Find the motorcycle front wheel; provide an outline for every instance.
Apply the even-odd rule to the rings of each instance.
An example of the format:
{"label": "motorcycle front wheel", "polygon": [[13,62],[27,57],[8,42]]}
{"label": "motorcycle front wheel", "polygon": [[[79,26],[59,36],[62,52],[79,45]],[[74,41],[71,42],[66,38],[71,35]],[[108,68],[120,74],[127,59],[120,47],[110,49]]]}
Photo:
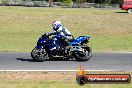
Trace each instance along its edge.
{"label": "motorcycle front wheel", "polygon": [[43,49],[39,49],[36,47],[32,50],[31,54],[31,58],[32,56],[33,60],[40,62],[42,62],[47,59],[48,59],[48,55],[45,49],[41,48]]}

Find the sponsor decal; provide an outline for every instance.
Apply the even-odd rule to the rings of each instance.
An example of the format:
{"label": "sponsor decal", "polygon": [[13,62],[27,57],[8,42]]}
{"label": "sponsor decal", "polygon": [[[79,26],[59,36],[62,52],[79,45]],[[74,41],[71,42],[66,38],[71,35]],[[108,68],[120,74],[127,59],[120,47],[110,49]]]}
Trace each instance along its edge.
{"label": "sponsor decal", "polygon": [[131,76],[128,74],[88,74],[88,72],[84,71],[84,69],[80,66],[78,69],[78,71],[76,75],[76,80],[78,84],[82,85],[87,83],[88,85],[89,83],[93,84],[97,83],[98,84],[103,83],[107,84],[112,83],[110,84],[115,84],[120,83],[118,84],[122,83],[120,84],[125,83],[130,83],[131,81]]}

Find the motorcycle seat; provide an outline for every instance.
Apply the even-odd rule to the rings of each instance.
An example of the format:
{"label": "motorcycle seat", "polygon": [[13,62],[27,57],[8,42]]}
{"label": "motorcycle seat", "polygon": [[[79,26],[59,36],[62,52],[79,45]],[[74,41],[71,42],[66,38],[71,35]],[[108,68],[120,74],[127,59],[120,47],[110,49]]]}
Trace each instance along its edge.
{"label": "motorcycle seat", "polygon": [[76,39],[72,38],[74,39],[70,39],[69,42],[72,42]]}

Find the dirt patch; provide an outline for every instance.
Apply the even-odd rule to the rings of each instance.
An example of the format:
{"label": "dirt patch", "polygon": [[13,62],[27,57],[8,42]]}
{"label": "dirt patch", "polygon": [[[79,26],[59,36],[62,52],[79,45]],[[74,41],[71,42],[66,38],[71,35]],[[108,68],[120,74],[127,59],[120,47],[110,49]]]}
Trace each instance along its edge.
{"label": "dirt patch", "polygon": [[65,80],[75,80],[76,74],[76,72],[0,72],[0,76],[1,80],[50,80],[48,81],[56,80],[60,81]]}

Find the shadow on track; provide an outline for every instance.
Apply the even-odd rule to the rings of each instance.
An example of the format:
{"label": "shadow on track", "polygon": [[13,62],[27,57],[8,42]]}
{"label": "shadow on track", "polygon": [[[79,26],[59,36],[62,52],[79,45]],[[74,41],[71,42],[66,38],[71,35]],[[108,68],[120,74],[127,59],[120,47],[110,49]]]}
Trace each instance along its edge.
{"label": "shadow on track", "polygon": [[117,13],[121,13],[124,14],[129,12],[115,12]]}
{"label": "shadow on track", "polygon": [[[52,59],[48,59],[43,62],[48,61],[77,61],[74,59],[64,60],[59,58],[56,58]],[[14,58],[17,60],[21,61],[34,62],[38,62],[32,59],[20,58]]]}
{"label": "shadow on track", "polygon": [[32,62],[36,62],[32,59],[28,59],[22,58],[16,58],[16,60],[23,61]]}

